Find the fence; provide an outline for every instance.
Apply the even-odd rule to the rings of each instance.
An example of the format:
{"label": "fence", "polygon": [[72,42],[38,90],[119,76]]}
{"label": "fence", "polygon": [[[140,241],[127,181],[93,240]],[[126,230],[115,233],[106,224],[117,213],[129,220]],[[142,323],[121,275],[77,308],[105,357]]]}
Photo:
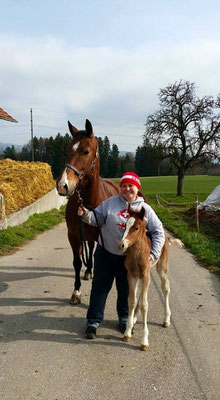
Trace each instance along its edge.
{"label": "fence", "polygon": [[156,205],[158,205],[162,206],[161,202],[160,201],[164,202],[167,205],[165,206],[176,207],[182,207],[191,205],[193,206],[194,204],[195,208],[195,223],[198,234],[199,232],[199,211],[198,204],[199,206],[198,196],[195,196],[195,202],[181,203],[170,203],[158,195],[157,194],[155,195],[156,201]]}

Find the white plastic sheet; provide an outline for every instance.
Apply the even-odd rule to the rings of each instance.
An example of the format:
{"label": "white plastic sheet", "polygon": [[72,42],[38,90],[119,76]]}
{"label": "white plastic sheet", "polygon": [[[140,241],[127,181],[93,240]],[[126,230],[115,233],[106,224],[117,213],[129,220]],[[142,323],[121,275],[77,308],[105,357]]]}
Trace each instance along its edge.
{"label": "white plastic sheet", "polygon": [[200,209],[204,209],[210,211],[215,211],[220,210],[220,185],[218,185],[211,193],[204,202],[200,203],[198,207]]}

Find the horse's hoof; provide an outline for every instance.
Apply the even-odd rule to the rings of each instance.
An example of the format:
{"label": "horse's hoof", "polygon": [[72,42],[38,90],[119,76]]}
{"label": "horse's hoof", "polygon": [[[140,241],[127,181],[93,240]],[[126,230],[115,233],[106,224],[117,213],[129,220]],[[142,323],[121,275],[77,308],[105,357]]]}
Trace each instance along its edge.
{"label": "horse's hoof", "polygon": [[69,302],[70,302],[71,305],[76,305],[81,303],[81,294],[77,295],[73,293]]}
{"label": "horse's hoof", "polygon": [[170,325],[170,323],[165,321],[163,324],[164,329],[165,328],[168,328]]}
{"label": "horse's hoof", "polygon": [[123,341],[128,342],[129,342],[131,338],[127,336],[124,336],[123,339]]}
{"label": "horse's hoof", "polygon": [[86,273],[85,271],[84,278],[83,279],[88,281],[88,280],[92,279],[92,273]]}
{"label": "horse's hoof", "polygon": [[147,351],[149,349],[149,345],[145,345],[141,344],[141,347],[140,347],[142,351]]}

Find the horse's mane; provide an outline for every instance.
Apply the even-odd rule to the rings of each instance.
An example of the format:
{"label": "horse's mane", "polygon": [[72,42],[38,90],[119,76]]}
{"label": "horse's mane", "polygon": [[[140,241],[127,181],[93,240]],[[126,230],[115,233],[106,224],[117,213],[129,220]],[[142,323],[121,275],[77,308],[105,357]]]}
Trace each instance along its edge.
{"label": "horse's mane", "polygon": [[85,130],[81,130],[77,132],[75,136],[77,139],[78,140],[80,140],[89,136],[87,135]]}

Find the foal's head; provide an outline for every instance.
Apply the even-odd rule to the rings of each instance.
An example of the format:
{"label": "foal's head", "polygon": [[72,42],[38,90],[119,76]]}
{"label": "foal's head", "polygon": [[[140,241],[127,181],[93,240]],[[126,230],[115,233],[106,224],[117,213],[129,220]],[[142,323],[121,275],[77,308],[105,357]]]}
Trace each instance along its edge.
{"label": "foal's head", "polygon": [[67,161],[63,172],[57,180],[57,189],[59,194],[64,196],[73,194],[80,181],[84,176],[88,176],[93,174],[95,168],[99,168],[99,162],[97,161],[98,155],[98,143],[97,139],[94,135],[92,125],[89,120],[86,120],[85,126],[85,130],[79,130],[73,126],[70,122],[68,122],[69,128],[72,138],[68,148]]}
{"label": "foal's head", "polygon": [[130,215],[129,219],[127,221],[124,234],[122,238],[119,242],[119,249],[123,252],[124,252],[131,246],[136,242],[141,239],[143,232],[145,236],[146,228],[145,211],[144,207],[139,211],[135,211],[131,209],[129,204],[128,212]]}

